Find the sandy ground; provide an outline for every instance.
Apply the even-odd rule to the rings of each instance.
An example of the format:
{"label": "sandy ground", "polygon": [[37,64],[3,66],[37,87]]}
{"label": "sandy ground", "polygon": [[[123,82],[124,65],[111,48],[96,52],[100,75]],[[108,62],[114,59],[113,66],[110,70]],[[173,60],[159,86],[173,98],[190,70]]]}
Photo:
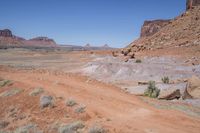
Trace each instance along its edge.
{"label": "sandy ground", "polygon": [[[50,132],[49,129],[55,122],[64,123],[69,123],[76,120],[82,120],[86,127],[80,132],[88,132],[88,128],[96,124],[101,125],[110,132],[123,133],[183,133],[199,133],[200,129],[200,121],[199,117],[190,116],[180,111],[163,109],[158,109],[147,103],[152,100],[145,99],[145,100],[125,92],[119,88],[109,83],[104,83],[83,75],[75,73],[74,72],[81,70],[89,63],[95,59],[97,55],[88,52],[80,53],[75,52],[69,53],[59,53],[33,52],[20,50],[16,51],[1,51],[0,56],[1,65],[0,70],[0,78],[12,80],[13,84],[9,86],[6,86],[0,89],[0,93],[2,93],[13,88],[20,88],[24,91],[11,97],[0,97],[0,118],[3,120],[9,121],[10,124],[3,130],[13,130],[28,123],[33,123],[37,124],[39,129],[45,132]],[[42,109],[39,106],[39,102],[40,96],[32,97],[28,95],[35,87],[40,87],[44,88],[46,94],[54,96],[55,102],[55,107]],[[68,107],[65,105],[65,101],[70,98],[75,99],[78,104],[74,107]],[[11,106],[18,109],[17,116],[21,116],[22,115],[26,117],[13,117],[9,115]],[[80,114],[75,113],[74,111],[76,107],[82,105],[86,106],[85,112]],[[106,56],[103,54],[98,54],[98,57]],[[159,106],[158,100],[153,103]]]}

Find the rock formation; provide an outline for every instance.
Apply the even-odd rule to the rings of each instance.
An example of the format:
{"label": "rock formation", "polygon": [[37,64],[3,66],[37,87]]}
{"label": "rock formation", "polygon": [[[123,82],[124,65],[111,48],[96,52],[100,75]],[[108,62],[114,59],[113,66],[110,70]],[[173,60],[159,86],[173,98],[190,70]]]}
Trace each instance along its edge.
{"label": "rock formation", "polygon": [[1,48],[10,47],[53,47],[57,46],[55,41],[52,39],[47,38],[49,37],[38,37],[28,40],[24,39],[24,38],[13,35],[11,30],[7,29],[3,29],[5,30],[0,30],[0,46]]}
{"label": "rock formation", "polygon": [[33,38],[27,41],[29,41],[29,44],[35,44],[48,45],[52,45],[52,46],[56,45],[56,42],[54,40],[47,37],[35,37],[37,38]]}
{"label": "rock formation", "polygon": [[[200,44],[200,32],[199,34],[200,28],[200,6],[196,6],[194,6],[194,7],[177,17],[168,22],[164,22],[158,26],[158,22],[146,22],[144,23],[144,27],[142,29],[141,37],[130,44],[125,48],[120,52],[126,56],[130,54],[128,53],[134,53],[139,51],[148,50],[162,49],[169,48],[175,48],[184,47],[199,46]],[[196,2],[196,5],[198,4],[199,0],[198,1],[193,2],[195,3]]]}
{"label": "rock formation", "polygon": [[5,30],[0,30],[0,37],[12,37],[13,36],[11,31],[8,29],[3,29]]}
{"label": "rock formation", "polygon": [[200,0],[187,0],[186,7],[187,10],[192,9],[192,7],[200,5]]}
{"label": "rock formation", "polygon": [[141,34],[140,37],[145,37],[150,36],[156,33],[157,32],[163,27],[170,23],[170,20],[154,20],[152,21],[145,21],[143,25],[141,30]]}

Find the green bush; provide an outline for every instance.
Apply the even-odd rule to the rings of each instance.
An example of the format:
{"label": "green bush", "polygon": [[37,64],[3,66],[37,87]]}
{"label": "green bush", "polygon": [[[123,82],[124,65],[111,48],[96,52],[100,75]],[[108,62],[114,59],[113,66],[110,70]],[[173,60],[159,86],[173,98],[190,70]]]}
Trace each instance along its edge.
{"label": "green bush", "polygon": [[166,77],[166,76],[162,78],[162,82],[166,84],[169,84],[169,77]]}
{"label": "green bush", "polygon": [[141,63],[143,62],[139,59],[138,59],[134,62],[137,63]]}
{"label": "green bush", "polygon": [[152,98],[157,98],[160,92],[160,91],[155,85],[155,81],[149,81],[148,86],[149,87],[145,90],[144,95]]}

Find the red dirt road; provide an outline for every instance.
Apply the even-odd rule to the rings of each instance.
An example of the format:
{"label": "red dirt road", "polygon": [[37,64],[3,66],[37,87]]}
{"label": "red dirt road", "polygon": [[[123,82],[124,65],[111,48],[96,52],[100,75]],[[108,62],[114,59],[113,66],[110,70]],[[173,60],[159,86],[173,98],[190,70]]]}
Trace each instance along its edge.
{"label": "red dirt road", "polygon": [[[118,88],[114,86],[98,82],[99,81],[91,80],[89,78],[74,74],[64,74],[56,72],[42,71],[22,70],[18,70],[7,68],[2,67],[0,70],[0,77],[5,79],[9,79],[15,81],[14,85],[22,88],[29,92],[31,88],[40,86],[44,88],[46,92],[56,97],[62,97],[65,99],[72,98],[76,100],[80,104],[86,105],[86,116],[76,116],[76,114],[70,113],[75,120],[80,117],[84,117],[83,119],[87,126],[90,126],[97,123],[110,130],[108,132],[127,133],[194,133],[199,133],[200,129],[200,119],[187,116],[182,113],[177,111],[159,110],[152,107],[143,102],[133,95],[127,94],[123,92]],[[45,128],[45,121],[54,120],[58,119],[62,121],[64,114],[68,109],[67,108],[62,100],[56,102],[58,106],[54,109],[49,109],[43,112],[44,114],[40,113],[41,110],[37,108],[39,105],[37,97],[32,99],[28,97],[21,94],[16,98],[18,99],[12,98],[6,99],[0,98],[1,102],[0,103],[1,109],[0,107],[1,118],[4,113],[6,107],[7,109],[11,104],[15,105],[19,101],[24,101],[24,103],[18,103],[23,111],[24,112],[28,112],[31,114],[38,114],[36,119],[36,115],[32,115],[30,120],[40,124],[40,128]],[[36,104],[29,107],[27,105],[28,101],[31,104]],[[59,114],[55,112],[59,110]],[[43,115],[43,119],[39,118]]]}

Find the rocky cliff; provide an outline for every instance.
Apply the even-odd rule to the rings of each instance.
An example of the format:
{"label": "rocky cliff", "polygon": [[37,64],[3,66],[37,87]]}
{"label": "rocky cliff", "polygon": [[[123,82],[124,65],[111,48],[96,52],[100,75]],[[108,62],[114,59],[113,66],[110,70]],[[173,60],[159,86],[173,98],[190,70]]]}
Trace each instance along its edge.
{"label": "rocky cliff", "polygon": [[128,54],[131,58],[135,51],[136,52],[146,50],[151,50],[168,48],[172,48],[187,47],[196,46],[200,45],[200,6],[193,6],[192,8],[179,16],[171,20],[168,24],[161,28],[155,33],[151,35],[142,37],[136,40],[122,50],[122,53],[127,56]]}
{"label": "rocky cliff", "polygon": [[186,7],[187,10],[191,9],[195,6],[196,6],[200,5],[200,0],[187,0]]}
{"label": "rocky cliff", "polygon": [[151,21],[145,21],[141,29],[141,33],[140,37],[145,37],[150,36],[156,33],[157,32],[163,27],[170,23],[170,20],[155,20]]}

